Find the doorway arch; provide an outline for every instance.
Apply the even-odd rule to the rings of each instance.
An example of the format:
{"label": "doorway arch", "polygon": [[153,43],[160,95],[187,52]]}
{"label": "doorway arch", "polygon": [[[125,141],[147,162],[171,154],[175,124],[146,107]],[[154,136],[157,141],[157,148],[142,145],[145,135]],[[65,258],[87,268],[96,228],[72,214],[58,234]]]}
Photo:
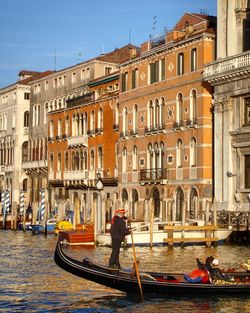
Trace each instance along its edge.
{"label": "doorway arch", "polygon": [[138,193],[139,192],[135,189],[132,189],[132,210],[131,214],[133,219],[137,218],[136,217],[136,211],[138,203],[139,198]]}
{"label": "doorway arch", "polygon": [[184,195],[183,191],[180,187],[177,189],[176,196],[176,221],[181,221],[182,219],[183,212],[184,200]]}
{"label": "doorway arch", "polygon": [[190,209],[189,216],[190,219],[195,219],[197,214],[197,203],[198,195],[197,191],[193,186],[190,193],[189,205]]}
{"label": "doorway arch", "polygon": [[160,196],[159,192],[157,188],[154,188],[152,192],[152,196],[154,207],[154,218],[160,218]]}

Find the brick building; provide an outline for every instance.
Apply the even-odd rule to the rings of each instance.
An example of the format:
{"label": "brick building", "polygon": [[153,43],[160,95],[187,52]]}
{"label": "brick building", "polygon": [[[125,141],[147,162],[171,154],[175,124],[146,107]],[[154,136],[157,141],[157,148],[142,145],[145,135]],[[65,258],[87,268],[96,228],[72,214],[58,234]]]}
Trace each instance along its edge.
{"label": "brick building", "polygon": [[216,18],[199,14],[185,14],[171,31],[164,36],[141,44],[141,56],[133,58],[121,65],[120,74],[121,85],[119,106],[120,130],[118,172],[118,186],[119,200],[129,211],[130,218],[137,221],[149,220],[151,213],[155,218],[165,221],[184,222],[188,219],[208,219],[208,210],[211,204],[213,195],[212,181],[213,177],[212,162],[212,121],[211,108],[212,92],[202,81],[202,75],[205,64],[214,60],[215,56],[215,36]]}

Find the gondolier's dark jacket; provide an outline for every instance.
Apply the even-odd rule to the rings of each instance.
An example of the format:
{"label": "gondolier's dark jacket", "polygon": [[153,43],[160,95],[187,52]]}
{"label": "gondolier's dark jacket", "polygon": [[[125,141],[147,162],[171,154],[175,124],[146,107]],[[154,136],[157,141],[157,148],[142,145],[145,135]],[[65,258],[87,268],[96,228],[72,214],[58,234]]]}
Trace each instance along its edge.
{"label": "gondolier's dark jacket", "polygon": [[126,235],[130,234],[130,232],[129,228],[126,227],[126,223],[124,219],[124,218],[121,217],[117,215],[113,217],[111,224],[110,232],[112,240],[124,241]]}

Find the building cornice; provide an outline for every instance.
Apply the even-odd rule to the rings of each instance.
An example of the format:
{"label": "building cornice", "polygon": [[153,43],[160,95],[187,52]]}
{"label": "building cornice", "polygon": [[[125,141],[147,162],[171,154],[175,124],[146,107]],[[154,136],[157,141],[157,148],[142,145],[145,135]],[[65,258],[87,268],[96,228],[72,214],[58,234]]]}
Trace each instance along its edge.
{"label": "building cornice", "polygon": [[248,51],[237,55],[222,59],[220,59],[205,66],[205,69],[203,75],[203,79],[213,85],[216,85],[228,82],[244,79],[250,76],[250,52]]}
{"label": "building cornice", "polygon": [[155,56],[163,54],[171,50],[176,50],[188,45],[192,44],[191,43],[196,41],[199,42],[206,39],[212,40],[210,39],[215,39],[215,35],[208,32],[204,32],[198,34],[191,37],[185,38],[178,41],[172,41],[161,45],[151,49],[143,53],[138,57],[130,60],[120,65],[120,68],[123,68],[131,66],[133,64],[139,63],[148,59],[150,59]]}

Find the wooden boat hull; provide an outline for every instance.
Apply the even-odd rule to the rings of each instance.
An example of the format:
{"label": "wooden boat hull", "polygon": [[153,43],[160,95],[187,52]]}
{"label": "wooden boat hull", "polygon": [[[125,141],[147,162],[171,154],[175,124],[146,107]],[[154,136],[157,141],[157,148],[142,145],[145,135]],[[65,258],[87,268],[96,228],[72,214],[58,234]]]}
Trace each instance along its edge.
{"label": "wooden boat hull", "polygon": [[[141,277],[141,283],[144,296],[145,295],[159,294],[167,296],[167,295],[172,294],[180,296],[193,295],[193,296],[200,295],[217,295],[221,294],[228,295],[233,295],[250,294],[250,280],[249,278],[250,274],[243,279],[248,281],[246,282],[227,284],[212,284],[190,283],[179,279],[185,275],[178,273],[156,273],[151,272],[147,273],[140,273]],[[59,239],[55,250],[54,259],[57,265],[68,272],[79,277],[92,281],[96,283],[134,295],[140,293],[136,276],[130,273],[107,268],[94,263],[85,258],[83,261],[76,260],[68,256],[63,252],[61,243]]]}
{"label": "wooden boat hull", "polygon": [[59,234],[60,237],[63,242],[64,243],[70,245],[93,245],[94,247],[94,233],[90,233],[85,231],[86,230],[76,230],[74,231],[60,231]]}

